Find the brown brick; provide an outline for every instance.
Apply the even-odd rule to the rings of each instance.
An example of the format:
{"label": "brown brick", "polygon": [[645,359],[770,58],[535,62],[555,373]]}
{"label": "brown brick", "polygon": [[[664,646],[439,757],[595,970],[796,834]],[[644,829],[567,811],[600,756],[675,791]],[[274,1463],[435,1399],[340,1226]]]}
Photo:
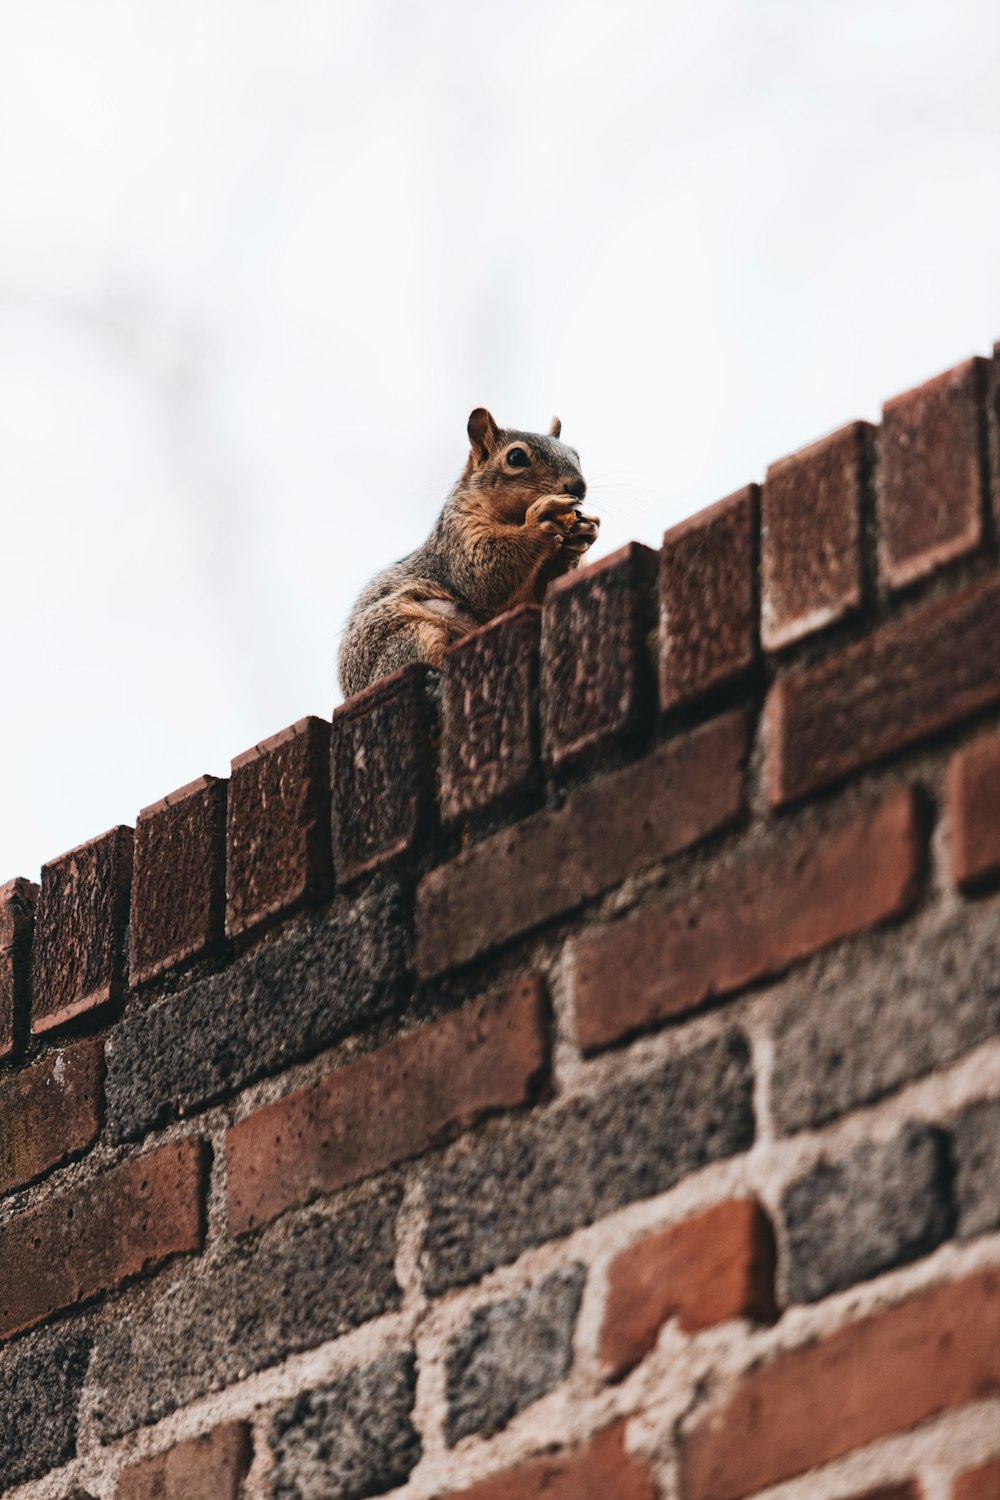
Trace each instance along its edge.
{"label": "brown brick", "polygon": [[659,701],[662,710],[680,707],[739,678],[751,668],[757,656],[756,558],[759,488],[752,484],[665,532],[659,563]]}
{"label": "brown brick", "polygon": [[717,869],[699,890],[663,905],[648,906],[623,921],[589,931],[578,944],[575,966],[576,1031],[582,1048],[589,1054],[636,1030],[683,1014],[712,998],[731,993],[760,978],[779,973],[800,958],[903,912],[912,900],[921,858],[921,844],[912,792],[898,787],[875,803],[808,829],[785,831],[739,853],[731,863]]}
{"label": "brown brick", "polygon": [[984,407],[987,361],[976,358],[885,404],[879,444],[877,495],[881,575],[892,589],[901,588],[977,548],[983,540],[984,500],[983,491]]}
{"label": "brown brick", "polygon": [[657,748],[641,761],[596,780],[570,795],[561,809],[539,813],[477,845],[423,878],[417,893],[417,968],[423,978],[437,975],[577,907],[634,872],[690,845],[735,818],[743,802],[743,773],[748,727],[744,714],[736,712],[721,717]]}
{"label": "brown brick", "polygon": [[771,691],[766,714],[766,743],[769,766],[769,793],[772,804],[785,804],[921,740],[1000,699],[1000,580],[990,579],[929,606],[815,665],[779,680]]}
{"label": "brown brick", "polygon": [[937,1414],[981,1399],[1000,1389],[1000,1274],[994,1269],[930,1289],[906,1302],[849,1325],[826,1339],[786,1352],[748,1372],[727,1399],[688,1433],[681,1445],[681,1500],[738,1500],[892,1434],[910,1429]]}
{"label": "brown brick", "polygon": [[625,1445],[625,1423],[618,1423],[600,1433],[579,1450],[568,1454],[557,1454],[530,1461],[451,1496],[447,1500],[656,1500],[656,1494],[647,1465],[627,1452]]}
{"label": "brown brick", "polygon": [[86,1150],[98,1138],[103,1110],[103,1043],[90,1039],[50,1055],[29,1068],[0,1081],[0,1194],[25,1185],[51,1168]]}
{"label": "brown brick", "polygon": [[676,1316],[683,1331],[694,1332],[740,1316],[766,1322],[775,1316],[775,1245],[772,1227],[760,1206],[754,1200],[733,1200],[720,1204],[691,1219],[643,1239],[620,1254],[610,1267],[600,1353],[612,1376],[622,1376],[649,1352],[666,1320]]}
{"label": "brown brick", "polygon": [[532,1097],[547,1060],[546,1018],[542,982],[535,977],[518,984],[511,993],[484,997],[337,1070],[318,1084],[285,1097],[243,1119],[226,1132],[230,1224],[237,1235],[253,1229],[289,1207],[303,1203],[425,1151],[488,1113],[521,1105]]}
{"label": "brown brick", "polygon": [[252,1446],[249,1424],[234,1421],[128,1467],[122,1473],[115,1494],[115,1500],[240,1500],[242,1481],[249,1469],[252,1457]]}
{"label": "brown brick", "polygon": [[434,712],[430,691],[437,675],[423,663],[412,663],[344,703],[333,714],[331,737],[332,812],[334,860],[338,881],[346,882],[415,849],[432,822],[434,809],[436,745]]}
{"label": "brown brick", "polygon": [[506,614],[461,640],[446,653],[442,673],[441,789],[442,816],[447,823],[533,788],[540,781],[540,764],[537,692],[541,609],[528,604]]}
{"label": "brown brick", "polygon": [[1000,1500],[1000,1459],[963,1474],[955,1480],[952,1490],[952,1500]]}
{"label": "brown brick", "polygon": [[199,1249],[202,1243],[205,1158],[202,1141],[188,1138],[126,1162],[0,1225],[0,1338],[4,1338],[152,1268],[174,1254]]}
{"label": "brown brick", "polygon": [[31,945],[38,886],[22,878],[16,878],[0,887],[0,1060],[10,1057],[21,1050],[27,1033],[30,1009]]}
{"label": "brown brick", "polygon": [[961,886],[972,886],[1000,871],[1000,734],[994,734],[977,740],[960,750],[951,760],[947,780],[947,789],[953,878]]}
{"label": "brown brick", "polygon": [[228,799],[226,865],[226,932],[233,937],[290,911],[302,903],[327,895],[332,885],[329,833],[329,724],[318,717],[306,717],[233,760]]}
{"label": "brown brick", "polygon": [[43,867],[36,910],[33,961],[32,1031],[37,1034],[117,999],[121,993],[124,931],[127,923],[132,866],[133,830],[121,825],[98,838],[71,851]]}
{"label": "brown brick", "polygon": [[556,580],[547,591],[543,612],[541,655],[541,699],[544,758],[555,767],[637,729],[652,715],[652,685],[648,641],[655,624],[654,586],[658,559],[655,551],[636,543],[631,543],[597,563]]}
{"label": "brown brick", "polygon": [[204,776],[140,812],[137,819],[130,933],[130,982],[134,986],[218,947],[223,940],[225,909],[226,781],[215,777]]}
{"label": "brown brick", "polygon": [[994,534],[1000,538],[1000,342],[994,346],[988,382],[988,459],[992,500]]}
{"label": "brown brick", "polygon": [[865,422],[856,422],[769,467],[763,495],[761,549],[762,597],[762,639],[766,650],[778,650],[836,622],[858,609],[862,601],[861,533],[863,488],[873,428]]}

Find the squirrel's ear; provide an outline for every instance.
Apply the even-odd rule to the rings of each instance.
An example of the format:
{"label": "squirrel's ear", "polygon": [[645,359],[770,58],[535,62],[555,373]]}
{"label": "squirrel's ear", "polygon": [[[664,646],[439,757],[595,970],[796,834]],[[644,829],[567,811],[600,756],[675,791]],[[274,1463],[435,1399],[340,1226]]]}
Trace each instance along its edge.
{"label": "squirrel's ear", "polygon": [[561,434],[561,422],[558,416],[552,418],[548,435],[554,438],[559,438]]}
{"label": "squirrel's ear", "polygon": [[484,408],[475,408],[470,415],[467,428],[474,458],[480,464],[485,462],[498,445],[500,434],[496,423],[490,412]]}

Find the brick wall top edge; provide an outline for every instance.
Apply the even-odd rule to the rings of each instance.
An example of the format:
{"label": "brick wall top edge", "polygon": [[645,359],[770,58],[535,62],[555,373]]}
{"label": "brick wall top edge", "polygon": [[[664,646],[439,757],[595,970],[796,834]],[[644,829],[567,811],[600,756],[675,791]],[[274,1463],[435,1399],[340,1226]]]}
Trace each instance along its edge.
{"label": "brick wall top edge", "polygon": [[731,505],[749,495],[756,495],[760,487],[757,483],[748,483],[686,517],[666,529],[662,540],[665,547],[681,539],[690,532],[715,518],[724,514]]}
{"label": "brick wall top edge", "polygon": [[554,580],[549,586],[547,597],[578,585],[584,579],[591,580],[603,571],[616,567],[632,557],[648,557],[654,565],[657,555],[654,549],[635,541],[631,541],[607,555],[598,559],[584,567],[578,568]]}
{"label": "brick wall top edge", "polygon": [[174,807],[225,779],[208,773],[204,773],[190,782],[169,793],[140,810],[138,818],[143,819],[151,817],[169,808]]}
{"label": "brick wall top edge", "polygon": [[364,711],[367,704],[409,680],[434,675],[434,669],[424,662],[411,662],[371,684],[368,688],[346,699],[333,710],[333,719],[337,720]]}
{"label": "brick wall top edge", "polygon": [[906,403],[913,394],[917,391],[930,395],[945,388],[955,380],[965,376],[973,370],[984,371],[988,364],[988,358],[977,355],[973,355],[950,368],[912,386],[883,402],[882,408],[883,412],[890,412]]}
{"label": "brick wall top edge", "polygon": [[492,632],[501,629],[522,619],[541,616],[541,606],[534,604],[521,604],[498,615],[452,644],[445,653],[445,662],[469,649],[471,643],[478,641]]}
{"label": "brick wall top edge", "polygon": [[27,931],[31,923],[39,889],[37,884],[22,877],[15,877],[0,886],[0,951],[10,946]]}
{"label": "brick wall top edge", "polygon": [[42,867],[43,871],[56,868],[66,861],[87,851],[93,846],[112,836],[130,835],[134,834],[134,826],[126,824],[117,824],[110,827],[98,834],[63,852],[44,863]]}
{"label": "brick wall top edge", "polygon": [[297,721],[237,755],[231,760],[231,767],[234,771],[266,755],[273,750],[293,740],[307,729],[312,723],[325,722],[318,715],[307,715]]}
{"label": "brick wall top edge", "polygon": [[787,466],[821,453],[828,448],[837,444],[849,433],[860,435],[873,433],[876,429],[875,425],[863,419],[854,419],[830,431],[770,463],[767,468],[767,478],[779,473]]}

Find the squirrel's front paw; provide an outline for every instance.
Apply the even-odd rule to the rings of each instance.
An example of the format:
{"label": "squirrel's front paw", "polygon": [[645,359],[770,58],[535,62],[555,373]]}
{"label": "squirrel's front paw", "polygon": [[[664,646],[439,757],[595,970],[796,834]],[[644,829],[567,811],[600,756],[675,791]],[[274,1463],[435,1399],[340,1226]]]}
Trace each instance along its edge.
{"label": "squirrel's front paw", "polygon": [[575,522],[562,542],[562,550],[579,556],[593,545],[597,538],[601,520],[597,517],[577,513]]}
{"label": "squirrel's front paw", "polygon": [[528,507],[525,518],[525,525],[552,537],[555,547],[564,547],[582,519],[567,495],[554,494],[541,497]]}

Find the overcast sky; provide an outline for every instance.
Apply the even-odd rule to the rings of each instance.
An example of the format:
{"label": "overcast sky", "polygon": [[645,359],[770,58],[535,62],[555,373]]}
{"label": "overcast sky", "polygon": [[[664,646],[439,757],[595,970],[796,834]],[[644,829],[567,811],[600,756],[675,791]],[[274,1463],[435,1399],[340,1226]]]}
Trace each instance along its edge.
{"label": "overcast sky", "polygon": [[468,410],[487,403],[502,424],[544,429],[554,411],[582,456],[606,551],[633,537],[657,546],[665,526],[763,474],[768,463],[854,417],[877,419],[881,401],[990,345],[1000,334],[1000,13],[996,1],[804,0],[505,0],[324,0],[0,0],[0,379],[4,726],[0,741],[0,879],[26,873],[206,770],[225,775],[230,757],[308,712],[330,715],[339,628],[368,575],[422,541],[465,457]]}

